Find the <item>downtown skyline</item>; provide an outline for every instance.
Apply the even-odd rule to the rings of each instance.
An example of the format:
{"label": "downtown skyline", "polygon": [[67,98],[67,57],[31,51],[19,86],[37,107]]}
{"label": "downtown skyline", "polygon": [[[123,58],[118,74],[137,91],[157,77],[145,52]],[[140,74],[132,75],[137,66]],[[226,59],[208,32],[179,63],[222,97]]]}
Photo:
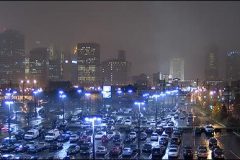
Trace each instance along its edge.
{"label": "downtown skyline", "polygon": [[[219,64],[224,63],[220,67],[220,77],[224,79],[225,73],[225,57],[226,53],[232,50],[237,50],[239,46],[239,31],[240,21],[239,14],[240,2],[140,2],[15,2],[1,2],[0,11],[0,27],[2,31],[5,28],[20,30],[26,36],[26,55],[33,48],[41,46],[47,47],[50,45],[55,45],[59,48],[71,52],[77,43],[88,42],[95,42],[100,44],[101,48],[101,61],[114,57],[116,52],[120,49],[126,50],[128,59],[133,65],[131,75],[136,75],[142,73],[150,74],[158,71],[168,73],[170,64],[169,63],[171,58],[183,58],[185,62],[185,75],[186,79],[204,78],[204,60],[209,48],[214,44],[218,49]],[[40,46],[35,43],[40,41]],[[141,64],[145,63],[144,68]]]}

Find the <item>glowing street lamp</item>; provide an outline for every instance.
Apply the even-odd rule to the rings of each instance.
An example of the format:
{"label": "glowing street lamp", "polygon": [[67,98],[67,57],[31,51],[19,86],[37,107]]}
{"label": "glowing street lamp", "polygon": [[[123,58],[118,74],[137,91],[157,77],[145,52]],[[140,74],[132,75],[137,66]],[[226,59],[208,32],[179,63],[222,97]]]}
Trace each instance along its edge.
{"label": "glowing street lamp", "polygon": [[[11,128],[10,130],[11,121],[10,123],[11,119],[10,116],[11,106],[13,103],[13,101],[12,100],[8,100],[4,102],[6,103],[4,104],[8,105],[8,130],[9,140],[11,140],[11,130],[10,132]],[[7,96],[8,96],[8,95],[7,94]]]}
{"label": "glowing street lamp", "polygon": [[93,159],[95,160],[95,121],[101,121],[101,118],[97,117],[90,117],[92,118],[86,117],[85,120],[87,122],[91,122],[92,124],[93,136],[92,137],[93,141],[92,139],[93,145],[92,151],[93,153]]}
{"label": "glowing street lamp", "polygon": [[59,97],[60,97],[62,101],[63,111],[63,125],[65,122],[65,111],[64,100],[66,97],[66,96],[63,91],[59,91]]}
{"label": "glowing street lamp", "polygon": [[146,103],[137,101],[133,104],[138,106],[138,112],[139,110],[138,115],[138,156],[140,156],[140,119],[141,109],[140,111],[141,107],[142,106]]}

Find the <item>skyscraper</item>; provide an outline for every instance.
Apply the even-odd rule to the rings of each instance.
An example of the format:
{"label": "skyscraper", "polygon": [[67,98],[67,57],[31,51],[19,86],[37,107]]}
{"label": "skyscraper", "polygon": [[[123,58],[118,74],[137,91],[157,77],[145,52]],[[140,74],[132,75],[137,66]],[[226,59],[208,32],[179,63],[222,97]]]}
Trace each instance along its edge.
{"label": "skyscraper", "polygon": [[227,53],[226,62],[226,78],[229,82],[230,81],[240,80],[240,52],[238,51],[231,51]]}
{"label": "skyscraper", "polygon": [[49,58],[49,49],[47,48],[43,48],[43,47],[41,48],[35,48],[30,51],[29,60],[29,71],[30,79],[35,79],[37,80],[39,85],[41,86],[45,86],[47,85],[48,77]]}
{"label": "skyscraper", "polygon": [[218,80],[219,76],[218,78],[218,62],[217,53],[216,55],[217,50],[216,49],[212,49],[211,51],[210,49],[210,53],[209,51],[206,56],[205,75],[205,79],[208,80],[212,81],[214,80]]}
{"label": "skyscraper", "polygon": [[103,84],[108,85],[118,85],[116,86],[122,85],[126,85],[127,83],[129,70],[129,64],[126,60],[126,58],[125,51],[121,50],[118,53],[118,57],[114,59],[110,59],[105,61],[101,63],[101,73]]}
{"label": "skyscraper", "polygon": [[174,80],[174,78],[179,78],[182,82],[184,79],[184,60],[180,58],[173,58],[172,60],[171,58],[170,65],[170,74]]}
{"label": "skyscraper", "polygon": [[0,34],[0,80],[0,84],[7,84],[11,81],[13,83],[18,83],[20,79],[24,78],[25,74],[25,63],[24,65],[25,57],[25,38],[23,34],[18,31],[14,30],[7,30],[1,33]]}
{"label": "skyscraper", "polygon": [[99,77],[100,69],[99,71],[100,61],[100,45],[96,43],[80,43],[78,44],[77,45],[76,51],[77,55],[78,73],[78,83],[83,86],[92,86],[99,85]]}

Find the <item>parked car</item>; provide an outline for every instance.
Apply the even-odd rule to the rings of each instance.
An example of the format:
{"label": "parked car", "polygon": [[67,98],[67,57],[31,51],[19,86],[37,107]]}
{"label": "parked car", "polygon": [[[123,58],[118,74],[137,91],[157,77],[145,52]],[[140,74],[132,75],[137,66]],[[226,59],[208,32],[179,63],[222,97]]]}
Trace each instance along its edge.
{"label": "parked car", "polygon": [[105,135],[106,135],[106,133],[102,131],[100,131],[96,133],[95,138],[97,140],[101,140],[102,136]]}
{"label": "parked car", "polygon": [[155,131],[154,134],[153,132],[150,138],[151,141],[158,141],[158,135]]}
{"label": "parked car", "polygon": [[158,145],[152,148],[152,159],[162,159],[163,155],[164,157],[165,152],[165,148],[161,147],[163,146]]}
{"label": "parked car", "polygon": [[60,134],[58,138],[57,139],[58,142],[67,142],[69,140],[70,136],[71,135],[67,134],[63,133],[65,134]]}
{"label": "parked car", "polygon": [[145,132],[141,132],[140,135],[140,139],[141,141],[145,141],[147,138],[147,134]]}
{"label": "parked car", "polygon": [[179,149],[177,148],[170,148],[168,151],[168,158],[177,158],[179,155]]}
{"label": "parked car", "polygon": [[127,159],[131,158],[133,154],[133,150],[129,147],[125,147],[124,149],[123,147],[122,156],[123,159]]}
{"label": "parked car", "polygon": [[142,152],[145,153],[151,153],[152,151],[152,144],[150,143],[146,143],[143,145]]}
{"label": "parked car", "polygon": [[63,148],[63,143],[57,142],[52,142],[49,147],[49,151],[53,151],[58,150]]}
{"label": "parked car", "polygon": [[113,146],[110,151],[109,153],[110,157],[118,157],[122,152],[122,150],[120,146]]}
{"label": "parked car", "polygon": [[26,140],[32,140],[38,137],[39,135],[39,130],[37,129],[31,129],[25,133],[24,138]]}
{"label": "parked car", "polygon": [[72,134],[69,139],[70,143],[74,143],[78,141],[79,140],[79,136],[76,134]]}
{"label": "parked car", "polygon": [[215,146],[217,145],[217,139],[213,137],[212,136],[209,140],[209,147],[210,149]]}
{"label": "parked car", "polygon": [[76,154],[80,152],[80,146],[79,146],[75,144],[72,145],[71,144],[67,150],[67,155],[72,155]]}
{"label": "parked car", "polygon": [[107,148],[104,146],[98,146],[96,150],[96,154],[99,155],[106,155],[107,153]]}
{"label": "parked car", "polygon": [[57,139],[60,135],[60,131],[57,129],[52,130],[48,131],[46,135],[45,136],[45,141],[52,141],[57,140]]}
{"label": "parked car", "polygon": [[212,158],[215,159],[224,159],[224,153],[222,149],[220,148],[215,148],[212,153]]}

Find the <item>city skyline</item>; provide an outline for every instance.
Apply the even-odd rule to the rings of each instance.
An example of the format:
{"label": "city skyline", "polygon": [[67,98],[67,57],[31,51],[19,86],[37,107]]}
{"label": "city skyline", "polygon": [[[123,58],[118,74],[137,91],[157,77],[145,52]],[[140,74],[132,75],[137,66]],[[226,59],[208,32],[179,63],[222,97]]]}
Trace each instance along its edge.
{"label": "city skyline", "polygon": [[[239,48],[239,33],[238,29],[240,25],[239,14],[240,2],[134,2],[56,2],[1,2],[0,11],[0,28],[11,28],[19,30],[25,34],[26,38],[26,53],[33,48],[39,46],[48,46],[53,44],[64,50],[72,50],[76,43],[89,42],[93,41],[101,45],[101,51],[102,59],[113,58],[116,51],[122,49],[128,51],[128,59],[136,66],[132,68],[132,75],[141,73],[168,72],[170,59],[176,57],[184,57],[186,69],[185,73],[186,79],[204,78],[204,70],[201,68],[204,63],[204,56],[207,51],[208,46],[214,45],[218,46],[219,50],[218,54],[220,63],[225,62],[223,55],[230,50],[234,50]],[[192,61],[194,56],[198,60],[193,65]],[[225,77],[225,71],[220,73],[220,77]],[[140,66],[145,62],[145,67]],[[225,19],[220,18],[224,15]],[[42,12],[43,8],[45,12]]]}

